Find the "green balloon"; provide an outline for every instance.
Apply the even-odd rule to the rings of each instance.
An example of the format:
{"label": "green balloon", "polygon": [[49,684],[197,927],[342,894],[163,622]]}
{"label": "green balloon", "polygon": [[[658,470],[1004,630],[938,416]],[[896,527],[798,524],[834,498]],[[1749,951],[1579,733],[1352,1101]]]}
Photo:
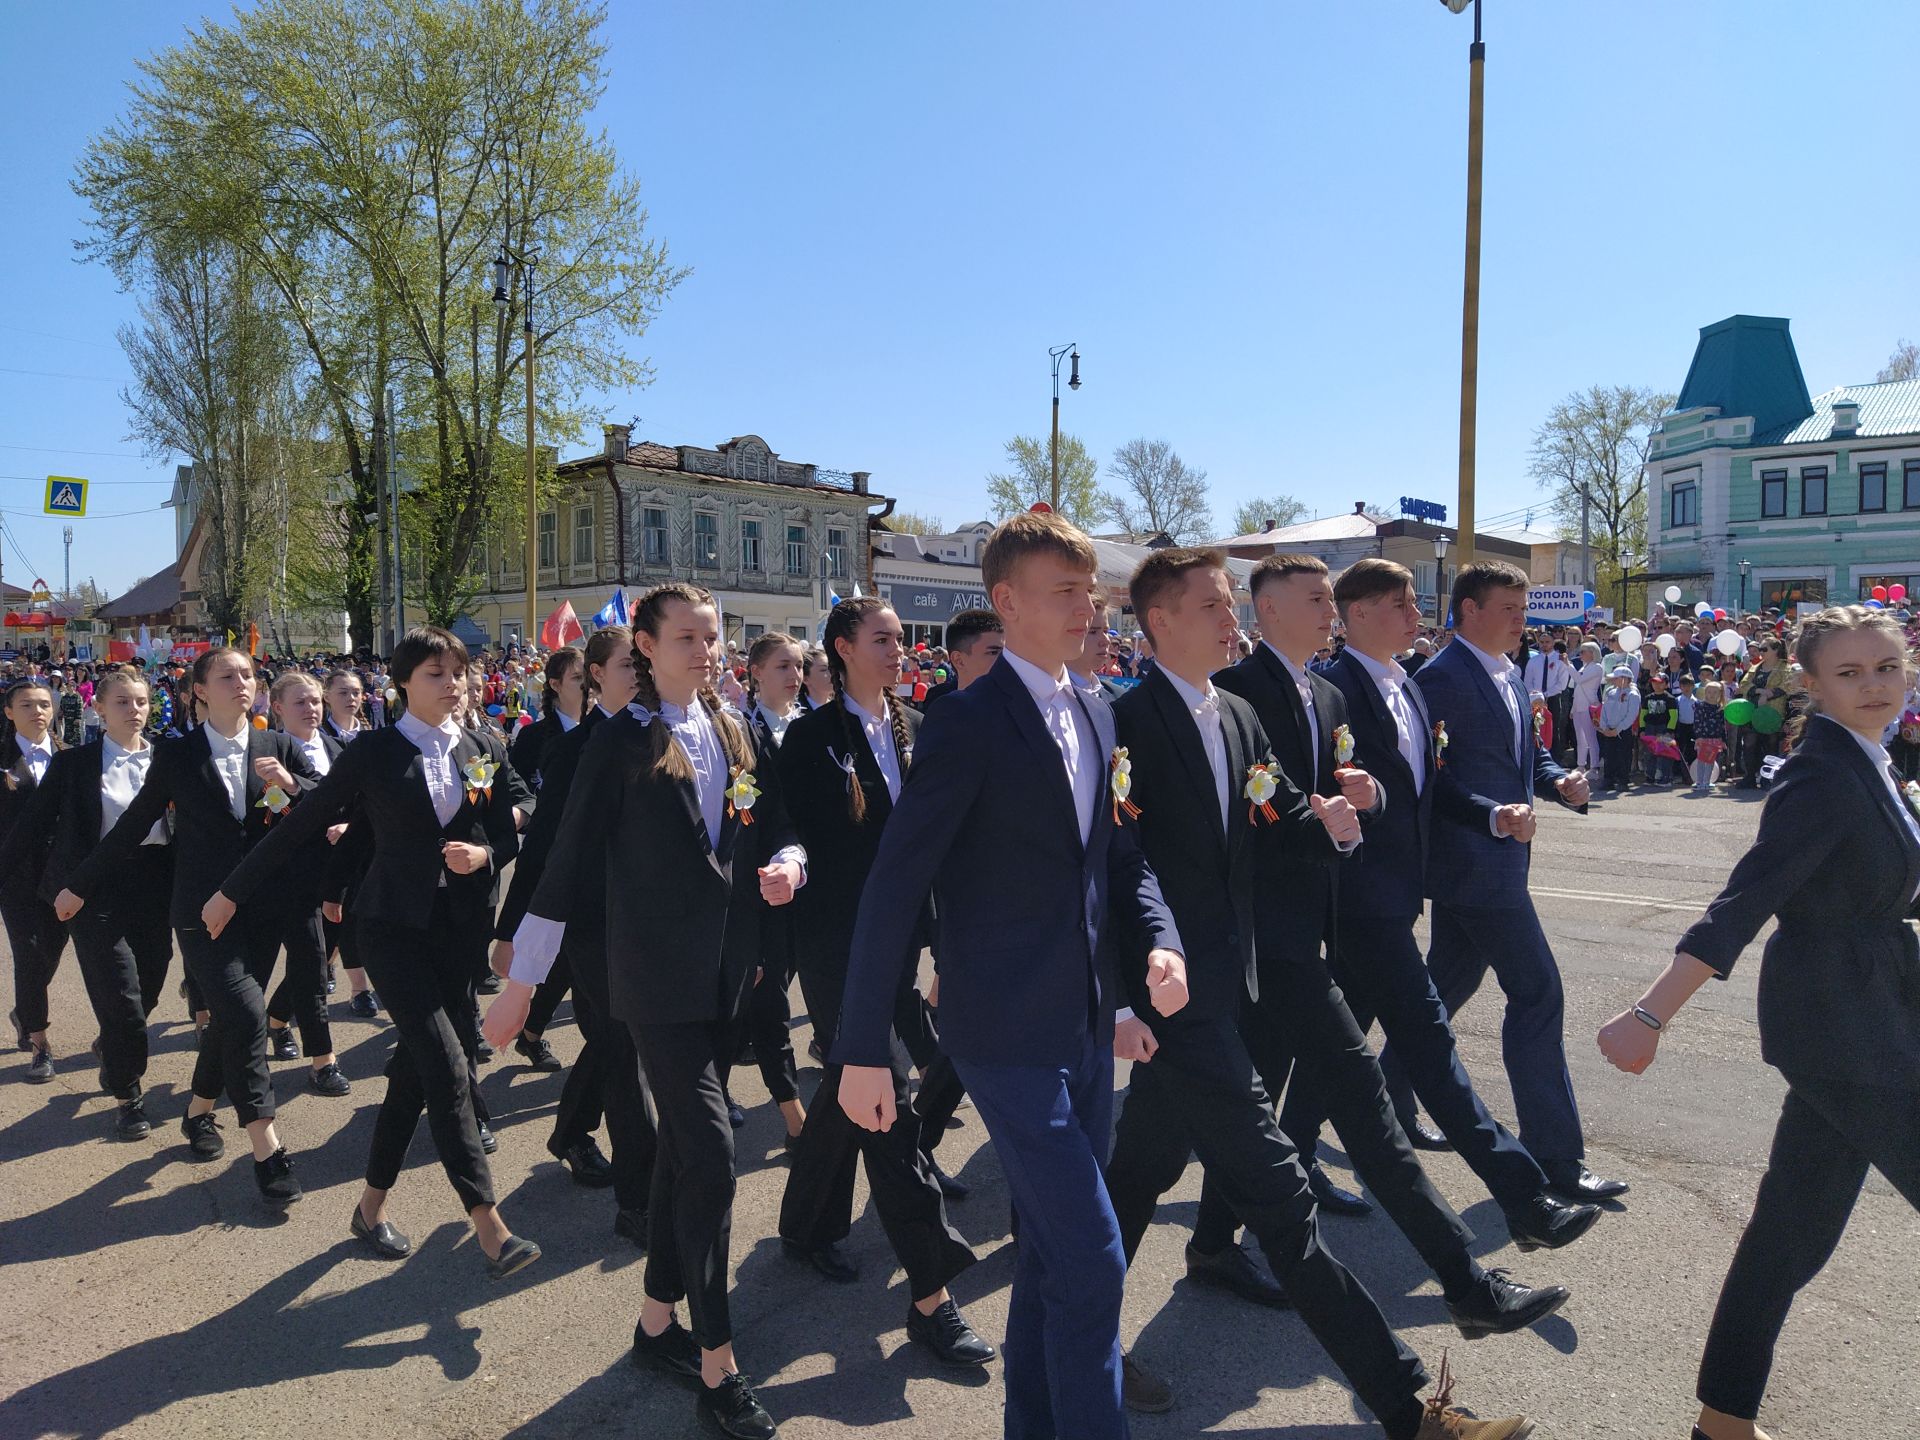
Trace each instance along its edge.
{"label": "green balloon", "polygon": [[1776,733],[1782,729],[1784,724],[1784,717],[1780,711],[1769,707],[1756,707],[1752,719],[1752,724],[1757,733],[1765,735]]}
{"label": "green balloon", "polygon": [[1723,717],[1727,724],[1734,726],[1744,726],[1754,720],[1756,707],[1751,701],[1744,699],[1737,699],[1727,704],[1723,713]]}

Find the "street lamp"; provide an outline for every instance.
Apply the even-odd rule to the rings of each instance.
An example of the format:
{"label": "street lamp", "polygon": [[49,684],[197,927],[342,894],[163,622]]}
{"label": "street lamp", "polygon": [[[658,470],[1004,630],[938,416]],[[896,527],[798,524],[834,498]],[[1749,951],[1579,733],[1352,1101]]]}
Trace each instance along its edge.
{"label": "street lamp", "polygon": [[1744,559],[1738,562],[1738,568],[1741,583],[1740,602],[1741,616],[1745,615],[1747,607],[1747,589],[1748,581],[1752,568],[1752,561]]}
{"label": "street lamp", "polygon": [[1054,513],[1059,513],[1061,504],[1059,462],[1059,442],[1060,372],[1062,357],[1070,358],[1071,366],[1069,388],[1077,391],[1080,385],[1077,342],[1050,348],[1049,353],[1052,364],[1053,397],[1052,402],[1051,479],[1051,507]]}
{"label": "street lamp", "polygon": [[493,261],[494,288],[492,297],[503,326],[507,323],[512,305],[511,286],[516,266],[525,291],[522,328],[525,351],[526,390],[526,585],[524,645],[532,647],[538,634],[537,599],[537,504],[535,434],[535,338],[533,320],[534,272],[539,252],[518,253],[504,243]]}
{"label": "street lamp", "polygon": [[1459,442],[1458,523],[1461,542],[1460,564],[1470,564],[1474,556],[1477,369],[1481,228],[1482,156],[1485,49],[1481,34],[1481,0],[1442,0],[1449,10],[1458,15],[1471,3],[1473,8],[1474,35],[1470,51],[1470,83],[1466,231],[1463,301]]}
{"label": "street lamp", "polygon": [[1436,603],[1436,623],[1443,623],[1446,618],[1444,564],[1451,538],[1443,531],[1435,533],[1432,543],[1436,561],[1435,593]]}

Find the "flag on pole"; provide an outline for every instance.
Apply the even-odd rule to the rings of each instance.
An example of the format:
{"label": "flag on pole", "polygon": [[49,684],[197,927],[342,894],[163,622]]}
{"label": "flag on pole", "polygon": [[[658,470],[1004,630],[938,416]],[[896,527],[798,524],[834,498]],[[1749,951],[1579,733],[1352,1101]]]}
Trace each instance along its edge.
{"label": "flag on pole", "polygon": [[248,653],[250,657],[258,658],[260,639],[260,634],[257,623],[249,621],[247,633],[248,641]]}
{"label": "flag on pole", "polygon": [[543,648],[552,650],[584,639],[585,633],[569,601],[563,600],[546,619],[542,624],[540,638]]}
{"label": "flag on pole", "polygon": [[592,618],[596,627],[605,627],[615,625],[626,626],[631,624],[629,605],[623,589],[617,587],[610,599]]}

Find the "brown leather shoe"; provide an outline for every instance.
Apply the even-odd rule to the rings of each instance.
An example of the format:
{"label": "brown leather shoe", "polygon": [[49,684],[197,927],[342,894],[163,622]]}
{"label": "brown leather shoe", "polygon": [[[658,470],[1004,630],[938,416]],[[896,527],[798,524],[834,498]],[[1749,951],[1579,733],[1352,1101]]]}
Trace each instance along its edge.
{"label": "brown leather shoe", "polygon": [[1137,1413],[1152,1414],[1165,1413],[1173,1408],[1174,1401],[1172,1389],[1166,1382],[1142,1367],[1128,1354],[1123,1351],[1123,1403],[1126,1408]]}
{"label": "brown leather shoe", "polygon": [[1451,1373],[1447,1357],[1444,1351],[1434,1394],[1427,1400],[1416,1440],[1526,1440],[1535,1434],[1535,1423],[1523,1415],[1491,1420],[1478,1419],[1451,1405],[1454,1378]]}

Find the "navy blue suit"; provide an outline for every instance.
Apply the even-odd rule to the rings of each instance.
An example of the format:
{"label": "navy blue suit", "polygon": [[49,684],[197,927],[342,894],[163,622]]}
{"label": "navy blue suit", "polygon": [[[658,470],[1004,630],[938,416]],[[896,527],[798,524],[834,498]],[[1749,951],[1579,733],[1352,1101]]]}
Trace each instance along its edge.
{"label": "navy blue suit", "polygon": [[[1490,807],[1558,798],[1557,783],[1567,775],[1532,735],[1529,703],[1516,670],[1508,681],[1519,704],[1517,722],[1478,655],[1458,640],[1423,665],[1413,685],[1433,726],[1444,725],[1449,743],[1437,757],[1461,788],[1488,803],[1434,811],[1426,864],[1426,893],[1433,901],[1432,938],[1427,959],[1432,981],[1450,1015],[1459,1012],[1491,967],[1507,997],[1502,1046],[1523,1145],[1545,1167],[1580,1161],[1585,1149],[1564,1047],[1564,995],[1560,973],[1527,891],[1531,846],[1491,833]],[[1399,1107],[1412,1105],[1406,1072],[1390,1043],[1381,1056]]]}
{"label": "navy blue suit", "polygon": [[1081,762],[1099,781],[1086,841],[1059,746],[1015,667],[1004,657],[979,681],[943,700],[925,719],[901,795],[886,825],[859,905],[833,1058],[835,1064],[885,1067],[899,985],[917,959],[923,908],[931,891],[940,914],[941,1038],[996,1145],[1020,1222],[1005,1346],[1007,1440],[1047,1440],[1067,1430],[1086,1440],[1118,1440],[1129,1433],[1120,1399],[1119,1311],[1126,1267],[1118,1227],[1102,1178],[1110,1140],[1113,1093],[1112,1030],[1121,966],[1141,968],[1148,947],[1181,948],[1177,930],[1134,836],[1116,824],[1106,778],[1115,725],[1104,700],[1074,692]]}

